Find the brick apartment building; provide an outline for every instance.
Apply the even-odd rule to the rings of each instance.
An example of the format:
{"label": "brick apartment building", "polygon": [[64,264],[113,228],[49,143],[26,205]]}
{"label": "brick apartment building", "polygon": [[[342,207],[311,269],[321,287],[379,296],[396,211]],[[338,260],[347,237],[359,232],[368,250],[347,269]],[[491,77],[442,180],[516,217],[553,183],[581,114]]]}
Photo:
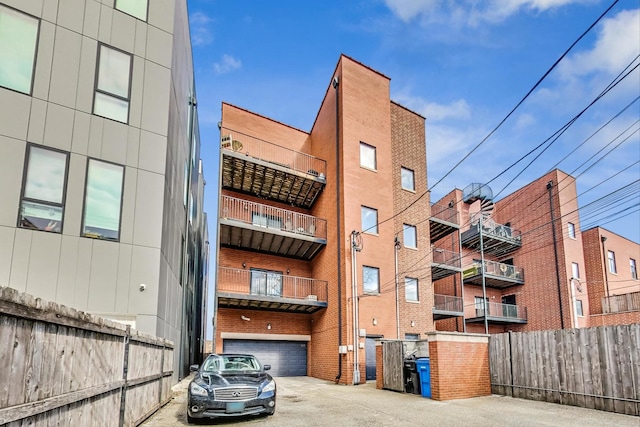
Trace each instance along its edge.
{"label": "brick apartment building", "polygon": [[[433,250],[433,261],[444,273],[434,276],[436,326],[438,330],[499,333],[507,331],[530,331],[640,322],[640,285],[635,267],[640,251],[639,245],[600,228],[580,231],[575,179],[560,170],[554,170],[494,203],[491,188],[481,184],[472,184],[463,191],[456,189],[437,203],[459,212],[458,221],[458,229],[437,241]],[[606,237],[608,255],[615,267],[604,269],[604,247],[600,237]],[[456,262],[437,261],[446,258]]]}
{"label": "brick apartment building", "polygon": [[203,211],[204,188],[186,0],[59,0],[0,0],[0,205],[0,284],[68,307],[132,325],[137,330],[174,341],[174,378],[188,373],[188,365],[200,359],[204,313],[202,301],[207,285],[205,266],[208,262],[206,215]]}
{"label": "brick apartment building", "polygon": [[425,118],[389,100],[389,78],[346,56],[340,57],[310,132],[303,131],[226,103],[222,105],[217,270],[214,351],[250,351],[273,366],[274,375],[306,375],[351,385],[375,377],[375,338],[420,338],[435,329],[431,311],[433,300],[429,266],[430,230],[424,219],[429,213],[426,170]]}

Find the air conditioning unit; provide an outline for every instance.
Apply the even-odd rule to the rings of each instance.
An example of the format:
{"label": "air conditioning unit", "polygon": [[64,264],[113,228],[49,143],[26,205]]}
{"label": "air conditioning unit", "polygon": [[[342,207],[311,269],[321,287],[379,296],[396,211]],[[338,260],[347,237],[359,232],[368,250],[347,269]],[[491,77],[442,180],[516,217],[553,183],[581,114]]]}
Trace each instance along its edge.
{"label": "air conditioning unit", "polygon": [[224,149],[232,149],[232,135],[225,135],[221,137],[221,147]]}
{"label": "air conditioning unit", "polygon": [[318,300],[317,295],[308,295],[307,299],[310,301],[316,301]]}

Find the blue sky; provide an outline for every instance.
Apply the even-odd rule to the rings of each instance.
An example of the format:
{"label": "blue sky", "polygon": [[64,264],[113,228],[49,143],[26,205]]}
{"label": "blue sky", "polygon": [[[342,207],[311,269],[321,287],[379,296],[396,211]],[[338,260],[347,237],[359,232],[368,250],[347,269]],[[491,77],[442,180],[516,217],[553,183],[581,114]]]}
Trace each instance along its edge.
{"label": "blue sky", "polygon": [[[553,135],[597,97],[630,63],[630,69],[640,64],[640,5],[638,0],[621,0],[572,50],[512,116],[463,163],[447,175],[457,162],[490,133],[565,51],[610,5],[613,0],[457,0],[250,1],[188,0],[189,5],[205,175],[207,181],[205,210],[209,213],[211,234],[216,230],[219,131],[217,127],[223,100],[309,132],[341,52],[391,77],[391,98],[426,117],[428,183],[432,190],[432,202],[455,187],[462,188],[473,182],[489,184],[499,199],[556,167],[577,177],[582,230],[598,225],[640,243],[640,99],[640,72],[637,68],[589,109],[523,172],[539,150],[496,179],[492,180],[516,160]],[[625,111],[592,137],[595,131],[627,107]]]}

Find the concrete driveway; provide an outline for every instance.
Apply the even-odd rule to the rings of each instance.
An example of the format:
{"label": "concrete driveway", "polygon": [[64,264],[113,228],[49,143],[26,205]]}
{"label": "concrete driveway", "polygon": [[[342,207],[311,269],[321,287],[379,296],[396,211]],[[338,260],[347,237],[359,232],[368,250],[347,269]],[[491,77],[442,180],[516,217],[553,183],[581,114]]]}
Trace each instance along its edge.
{"label": "concrete driveway", "polygon": [[[376,389],[373,382],[358,386],[339,386],[329,382],[308,377],[276,378],[278,388],[277,407],[275,415],[236,419],[221,419],[201,424],[230,425],[248,425],[255,424],[279,426],[417,426],[573,426],[580,427],[595,426],[640,427],[640,418],[600,411],[493,395],[488,397],[439,402],[413,395]],[[142,426],[186,426],[186,389],[189,379],[185,379],[174,387],[174,399],[145,422]]]}

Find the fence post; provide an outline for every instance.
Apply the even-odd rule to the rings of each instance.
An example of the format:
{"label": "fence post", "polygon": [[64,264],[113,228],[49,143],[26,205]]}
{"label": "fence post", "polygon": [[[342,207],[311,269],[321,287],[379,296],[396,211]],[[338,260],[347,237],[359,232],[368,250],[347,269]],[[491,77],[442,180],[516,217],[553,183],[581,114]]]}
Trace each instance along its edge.
{"label": "fence post", "polygon": [[159,387],[159,404],[162,405],[163,401],[163,392],[164,370],[164,364],[165,350],[166,342],[164,338],[162,339],[161,356],[160,370]]}
{"label": "fence post", "polygon": [[512,336],[513,332],[509,330],[508,334],[509,350],[509,363],[510,373],[511,393],[511,397],[515,397],[514,394],[514,383],[513,362],[513,357]]}
{"label": "fence post", "polygon": [[120,412],[119,417],[119,425],[120,427],[124,426],[125,417],[126,399],[127,384],[128,370],[129,348],[130,340],[130,327],[128,324],[126,327],[126,333],[124,337],[124,344],[123,367],[123,377],[124,383],[121,390]]}

